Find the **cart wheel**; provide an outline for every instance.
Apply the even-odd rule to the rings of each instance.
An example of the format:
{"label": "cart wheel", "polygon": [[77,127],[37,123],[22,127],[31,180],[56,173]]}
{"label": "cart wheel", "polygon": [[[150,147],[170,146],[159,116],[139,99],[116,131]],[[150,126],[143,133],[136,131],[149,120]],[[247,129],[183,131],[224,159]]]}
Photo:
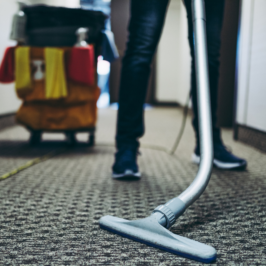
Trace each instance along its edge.
{"label": "cart wheel", "polygon": [[90,146],[94,146],[95,144],[95,137],[94,133],[90,133],[88,140],[88,145]]}
{"label": "cart wheel", "polygon": [[66,134],[65,132],[67,144],[70,145],[76,145],[77,140],[76,142],[76,140],[75,133],[71,132],[67,132]]}
{"label": "cart wheel", "polygon": [[40,143],[41,141],[41,131],[31,131],[31,133],[29,141],[30,145],[36,145]]}

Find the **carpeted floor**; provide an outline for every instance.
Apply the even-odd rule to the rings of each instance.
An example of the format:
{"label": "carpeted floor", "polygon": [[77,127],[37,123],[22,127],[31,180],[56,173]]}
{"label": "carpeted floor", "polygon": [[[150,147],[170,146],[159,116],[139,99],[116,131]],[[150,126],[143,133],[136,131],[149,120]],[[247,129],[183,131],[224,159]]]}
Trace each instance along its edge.
{"label": "carpeted floor", "polygon": [[[194,145],[194,133],[188,121],[184,135],[174,157],[155,147],[164,147],[169,150],[173,144],[181,123],[182,111],[175,108],[156,108],[146,111],[146,135],[142,140],[141,155],[138,160],[143,177],[140,181],[119,181],[111,179],[111,168],[115,148],[111,145],[114,141],[116,111],[109,109],[99,110],[99,119],[97,127],[96,146],[92,148],[80,144],[44,162],[35,165],[7,179],[0,182],[0,265],[181,265],[201,265],[200,263],[179,257],[118,236],[100,229],[97,222],[104,215],[113,215],[128,219],[145,218],[157,206],[178,195],[190,185],[198,169],[189,161]],[[214,170],[209,185],[203,195],[185,212],[171,229],[174,233],[211,245],[217,249],[218,255],[215,265],[266,265],[266,203],[266,154],[241,143],[232,141],[232,130],[223,130],[223,138],[226,144],[231,147],[236,154],[248,160],[248,170],[243,172]],[[27,142],[29,135],[22,127],[17,126],[0,131],[0,176],[31,159],[44,155],[53,150],[59,150],[65,147],[62,135],[44,135],[44,142],[36,147],[30,147]],[[87,137],[82,134],[77,137],[82,141]]]}

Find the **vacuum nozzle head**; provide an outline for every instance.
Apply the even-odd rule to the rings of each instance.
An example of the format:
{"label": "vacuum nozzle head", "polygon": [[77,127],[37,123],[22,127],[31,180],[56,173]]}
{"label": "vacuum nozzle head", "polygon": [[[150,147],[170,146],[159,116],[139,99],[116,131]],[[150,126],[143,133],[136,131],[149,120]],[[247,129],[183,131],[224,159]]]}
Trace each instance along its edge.
{"label": "vacuum nozzle head", "polygon": [[153,247],[161,249],[174,254],[205,263],[209,263],[216,260],[216,250],[212,247],[190,239],[174,234],[159,224],[154,216],[152,215],[144,219],[130,221],[116,217],[110,216],[105,216],[100,219],[99,223],[101,228],[112,232],[127,238],[146,244]]}

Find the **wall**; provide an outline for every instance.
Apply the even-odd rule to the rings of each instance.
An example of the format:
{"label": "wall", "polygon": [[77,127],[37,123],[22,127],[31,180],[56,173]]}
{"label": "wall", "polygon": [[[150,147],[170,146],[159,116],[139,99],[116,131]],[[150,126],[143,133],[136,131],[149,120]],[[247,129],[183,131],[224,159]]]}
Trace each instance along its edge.
{"label": "wall", "polygon": [[186,10],[181,0],[172,0],[170,3],[167,14],[164,28],[158,48],[156,70],[156,90],[155,97],[157,102],[176,102],[182,105],[184,105],[190,89],[190,72],[191,60],[187,35],[187,29]]}
{"label": "wall", "polygon": [[[17,7],[16,0],[10,0],[6,1],[0,0],[0,33],[1,31],[0,38],[0,61],[2,61],[3,55],[6,47],[15,45],[17,43],[8,39],[10,34],[13,14],[17,11]],[[20,101],[15,94],[14,83],[8,84],[0,84],[0,116],[16,112],[20,104]]]}
{"label": "wall", "polygon": [[[156,88],[156,99],[160,102],[176,102],[184,106],[190,87],[190,74],[191,60],[189,46],[187,38],[187,21],[185,8],[181,0],[172,0],[170,3],[162,36],[158,49],[157,57]],[[225,126],[229,127],[233,125],[234,111],[235,66],[236,48],[239,8],[239,0],[225,0],[224,21],[221,36],[221,55],[220,76],[218,90],[219,92],[217,114],[219,126]]]}
{"label": "wall", "polygon": [[237,101],[236,122],[237,124],[246,126],[266,132],[266,121],[265,117],[266,113],[266,106],[265,102],[266,96],[265,84],[266,46],[266,30],[265,32],[266,19],[265,15],[266,9],[266,0],[243,0],[242,3],[241,16],[240,33],[238,45],[239,50],[238,55],[238,72]]}

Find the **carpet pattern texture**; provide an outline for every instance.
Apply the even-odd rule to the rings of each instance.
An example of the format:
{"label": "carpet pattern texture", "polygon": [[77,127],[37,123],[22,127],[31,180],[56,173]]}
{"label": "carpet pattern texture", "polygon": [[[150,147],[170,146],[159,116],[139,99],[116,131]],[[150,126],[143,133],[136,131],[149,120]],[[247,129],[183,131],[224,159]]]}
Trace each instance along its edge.
{"label": "carpet pattern texture", "polygon": [[[111,179],[111,166],[113,162],[114,146],[103,144],[113,142],[116,112],[110,109],[100,110],[96,146],[91,148],[81,144],[66,150],[51,159],[31,167],[7,179],[0,182],[0,265],[166,265],[203,265],[197,262],[174,255],[116,235],[99,228],[98,221],[103,215],[113,215],[127,219],[136,219],[145,218],[156,207],[179,195],[193,180],[197,172],[197,166],[189,161],[194,146],[193,131],[190,125],[187,125],[182,142],[173,157],[163,150],[156,149],[152,144],[170,149],[180,124],[182,111],[174,108],[156,108],[146,112],[147,134],[142,140],[141,155],[138,159],[143,178],[139,181],[134,180],[120,181]],[[249,164],[245,172],[214,170],[209,185],[203,194],[178,220],[171,229],[172,232],[213,246],[218,252],[217,261],[212,265],[266,265],[266,177],[266,154],[250,147],[232,140],[232,130],[223,130],[223,140],[233,148],[235,153],[247,159]],[[65,144],[60,139],[52,141],[50,136],[40,145],[32,147],[27,144],[28,134],[22,127],[16,126],[0,132],[0,171],[1,175],[26,162],[54,150],[64,148]],[[164,126],[158,124],[158,117],[163,120]]]}

